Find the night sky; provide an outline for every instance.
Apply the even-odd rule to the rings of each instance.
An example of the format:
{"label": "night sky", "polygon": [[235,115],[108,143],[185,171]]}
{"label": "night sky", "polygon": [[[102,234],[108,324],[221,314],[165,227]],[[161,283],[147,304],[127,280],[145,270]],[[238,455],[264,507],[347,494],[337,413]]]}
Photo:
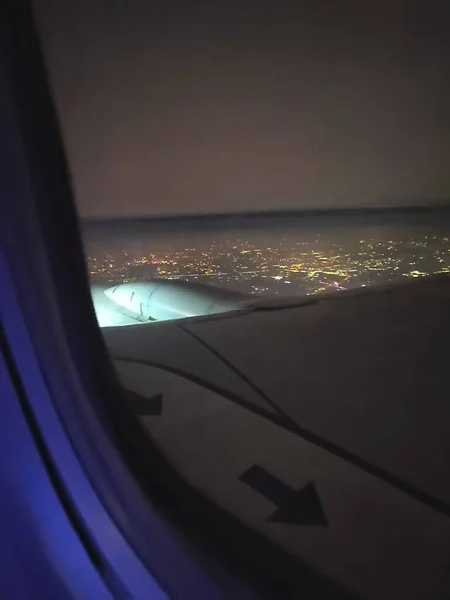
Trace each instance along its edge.
{"label": "night sky", "polygon": [[275,2],[237,0],[200,2],[161,0],[35,0],[36,11],[60,117],[81,217],[100,217],[315,208],[417,204],[450,197],[450,38],[445,2],[323,0]]}

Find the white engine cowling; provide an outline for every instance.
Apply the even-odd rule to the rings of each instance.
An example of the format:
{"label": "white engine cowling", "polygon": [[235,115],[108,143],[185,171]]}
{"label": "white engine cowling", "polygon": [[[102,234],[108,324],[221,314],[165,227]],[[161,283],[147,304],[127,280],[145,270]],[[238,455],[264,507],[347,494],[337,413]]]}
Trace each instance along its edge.
{"label": "white engine cowling", "polygon": [[175,280],[156,279],[145,282],[133,282],[120,284],[104,290],[107,297],[121,307],[133,312],[142,318],[154,320],[167,320],[232,311],[242,308],[248,300],[248,296],[241,293],[208,286],[201,284]]}

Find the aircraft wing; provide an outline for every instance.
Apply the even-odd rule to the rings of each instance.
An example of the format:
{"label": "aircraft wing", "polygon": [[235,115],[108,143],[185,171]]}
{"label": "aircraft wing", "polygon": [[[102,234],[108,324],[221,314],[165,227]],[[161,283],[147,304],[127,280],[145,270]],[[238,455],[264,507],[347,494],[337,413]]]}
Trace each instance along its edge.
{"label": "aircraft wing", "polygon": [[450,278],[436,277],[401,286],[367,289],[287,302],[258,302],[221,314],[102,330],[130,402],[153,440],[186,481],[227,512],[277,546],[358,595],[369,598],[448,598],[450,593],[450,454],[448,382],[450,315]]}

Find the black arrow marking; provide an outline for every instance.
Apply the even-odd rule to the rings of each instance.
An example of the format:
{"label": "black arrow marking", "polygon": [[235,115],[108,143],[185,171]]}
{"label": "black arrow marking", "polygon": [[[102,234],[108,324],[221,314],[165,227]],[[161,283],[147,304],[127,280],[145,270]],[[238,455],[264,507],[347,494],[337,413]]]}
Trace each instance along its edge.
{"label": "black arrow marking", "polygon": [[245,483],[278,506],[277,510],[266,519],[268,521],[291,524],[322,526],[329,526],[328,522],[313,482],[309,483],[300,490],[296,490],[283,482],[259,466],[255,465],[238,478]]}
{"label": "black arrow marking", "polygon": [[147,398],[136,392],[127,388],[125,391],[128,403],[134,411],[140,415],[144,415],[161,416],[162,412],[163,394],[161,393],[151,397]]}
{"label": "black arrow marking", "polygon": [[337,445],[333,442],[324,438],[319,435],[300,426],[288,416],[279,416],[242,398],[237,395],[187,371],[150,360],[145,360],[114,354],[114,360],[137,364],[142,364],[169,372],[189,380],[224,397],[238,405],[262,417],[280,427],[352,464],[352,465],[369,473],[375,477],[444,515],[450,518],[450,505],[432,496],[383,468],[371,463],[362,457],[348,450]]}

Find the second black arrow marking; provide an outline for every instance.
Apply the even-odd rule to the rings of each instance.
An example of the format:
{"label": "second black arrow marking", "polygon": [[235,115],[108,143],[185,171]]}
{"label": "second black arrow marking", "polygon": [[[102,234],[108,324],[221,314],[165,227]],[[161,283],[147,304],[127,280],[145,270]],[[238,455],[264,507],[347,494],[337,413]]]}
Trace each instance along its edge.
{"label": "second black arrow marking", "polygon": [[269,521],[290,524],[321,526],[330,526],[322,507],[314,484],[310,482],[300,490],[296,490],[283,482],[259,466],[255,465],[239,477],[240,480],[278,506],[277,510],[266,519]]}
{"label": "second black arrow marking", "polygon": [[151,397],[147,398],[136,392],[129,389],[125,389],[127,400],[133,410],[140,415],[145,416],[149,415],[156,416],[161,416],[162,412],[163,394],[161,393]]}

